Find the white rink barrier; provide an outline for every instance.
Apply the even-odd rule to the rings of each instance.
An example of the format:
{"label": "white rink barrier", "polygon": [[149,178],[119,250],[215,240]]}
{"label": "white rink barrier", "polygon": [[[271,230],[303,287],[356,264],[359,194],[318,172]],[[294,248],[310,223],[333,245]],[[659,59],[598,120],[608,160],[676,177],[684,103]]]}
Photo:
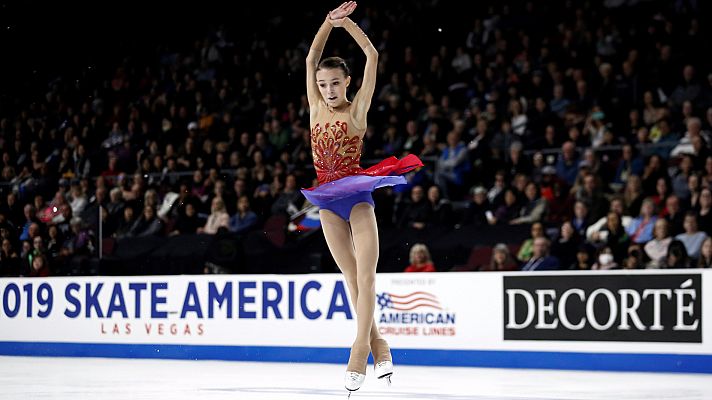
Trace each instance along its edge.
{"label": "white rink barrier", "polygon": [[[415,365],[693,372],[712,373],[711,271],[704,270],[584,272],[378,274],[375,318],[381,332],[391,344],[395,363]],[[355,314],[349,304],[346,286],[340,274],[305,275],[240,275],[18,278],[0,278],[0,354],[13,355],[209,359],[229,360],[345,363],[355,332]]]}

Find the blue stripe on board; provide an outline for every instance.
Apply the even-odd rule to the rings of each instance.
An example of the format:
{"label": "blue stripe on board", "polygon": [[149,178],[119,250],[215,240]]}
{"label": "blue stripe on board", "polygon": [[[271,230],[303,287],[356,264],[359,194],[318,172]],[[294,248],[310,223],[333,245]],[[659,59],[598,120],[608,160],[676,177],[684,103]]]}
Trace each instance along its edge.
{"label": "blue stripe on board", "polygon": [[[712,373],[712,355],[670,354],[645,354],[509,351],[397,349],[392,349],[396,364],[405,365],[472,367],[555,369],[621,371],[705,373]],[[350,349],[342,348],[243,346],[164,345],[142,344],[55,343],[51,342],[0,342],[0,355],[23,356],[80,357],[143,358],[283,362],[346,363]]]}

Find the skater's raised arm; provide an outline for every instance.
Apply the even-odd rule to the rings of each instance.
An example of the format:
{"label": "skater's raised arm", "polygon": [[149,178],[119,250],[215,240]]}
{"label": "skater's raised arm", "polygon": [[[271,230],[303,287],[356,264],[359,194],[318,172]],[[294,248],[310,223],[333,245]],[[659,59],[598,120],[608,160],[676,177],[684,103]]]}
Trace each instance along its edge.
{"label": "skater's raised arm", "polygon": [[306,59],[307,81],[307,95],[310,108],[318,104],[320,98],[320,94],[316,79],[316,72],[327,40],[335,21],[343,21],[345,17],[351,14],[357,5],[354,1],[349,1],[343,3],[337,8],[329,12],[316,35],[313,41]]}
{"label": "skater's raised arm", "polygon": [[316,107],[321,96],[316,81],[316,72],[319,61],[323,52],[326,41],[333,26],[330,22],[330,17],[328,14],[317,33],[310,47],[306,60],[306,76],[307,96],[310,108]]}
{"label": "skater's raised arm", "polygon": [[361,87],[354,98],[352,115],[354,118],[354,122],[358,123],[362,128],[366,128],[366,116],[370,106],[375,89],[378,61],[378,52],[364,32],[359,28],[357,24],[347,17],[340,20],[332,20],[331,23],[335,26],[342,26],[351,35],[361,48],[365,54],[367,58]]}

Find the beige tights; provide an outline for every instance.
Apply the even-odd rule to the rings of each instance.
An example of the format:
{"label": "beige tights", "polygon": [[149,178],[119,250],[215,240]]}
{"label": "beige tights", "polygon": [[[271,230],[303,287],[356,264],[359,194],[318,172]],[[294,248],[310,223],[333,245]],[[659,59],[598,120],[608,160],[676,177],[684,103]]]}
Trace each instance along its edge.
{"label": "beige tights", "polygon": [[380,346],[384,343],[373,319],[375,304],[375,279],[379,250],[377,225],[373,207],[367,203],[359,203],[352,208],[349,222],[345,221],[334,213],[328,210],[320,210],[320,217],[322,228],[327,244],[336,263],[344,275],[353,304],[356,311],[357,327],[357,334],[353,346],[347,370],[364,373],[368,354],[371,350],[371,343],[376,343]]}

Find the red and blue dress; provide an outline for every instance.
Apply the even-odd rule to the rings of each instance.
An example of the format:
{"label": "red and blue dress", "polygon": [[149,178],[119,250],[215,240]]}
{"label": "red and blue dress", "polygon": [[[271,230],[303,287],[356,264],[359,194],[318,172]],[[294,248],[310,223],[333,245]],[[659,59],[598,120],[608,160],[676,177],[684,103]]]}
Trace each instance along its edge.
{"label": "red and blue dress", "polygon": [[407,180],[401,175],[423,165],[420,159],[414,155],[408,155],[400,160],[392,156],[367,169],[361,169],[360,163],[363,141],[363,134],[350,134],[349,129],[350,114],[347,109],[345,112],[331,111],[334,122],[316,123],[313,127],[311,133],[312,154],[317,176],[318,186],[301,190],[304,195],[313,205],[332,211],[345,220],[349,220],[351,209],[358,203],[364,202],[374,205],[371,193],[381,187],[405,184]]}

